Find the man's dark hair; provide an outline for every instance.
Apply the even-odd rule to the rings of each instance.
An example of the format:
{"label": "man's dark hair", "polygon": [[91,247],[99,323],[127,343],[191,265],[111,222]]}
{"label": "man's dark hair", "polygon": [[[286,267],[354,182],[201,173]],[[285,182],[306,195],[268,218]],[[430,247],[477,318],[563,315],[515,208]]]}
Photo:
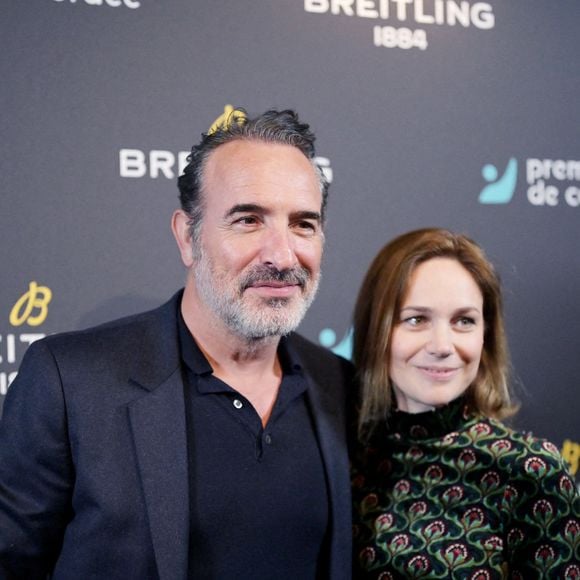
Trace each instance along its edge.
{"label": "man's dark hair", "polygon": [[226,120],[213,131],[202,134],[201,142],[193,147],[188,158],[188,163],[178,180],[179,196],[182,209],[188,214],[193,244],[198,241],[203,217],[203,173],[208,158],[212,152],[220,146],[233,141],[242,140],[284,144],[296,147],[310,160],[319,178],[322,197],[321,216],[324,221],[328,192],[328,182],[320,168],[314,163],[315,151],[314,145],[315,137],[308,124],[300,123],[298,116],[293,110],[270,110],[254,118],[248,118],[243,109],[234,109]]}

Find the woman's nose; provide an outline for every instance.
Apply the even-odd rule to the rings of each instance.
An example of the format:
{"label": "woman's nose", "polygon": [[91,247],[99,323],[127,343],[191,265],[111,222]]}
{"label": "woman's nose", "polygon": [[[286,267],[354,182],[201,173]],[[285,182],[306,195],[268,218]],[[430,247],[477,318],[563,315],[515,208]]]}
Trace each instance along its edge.
{"label": "woman's nose", "polygon": [[454,346],[453,343],[451,330],[447,325],[441,324],[435,324],[431,333],[430,339],[427,345],[427,350],[429,354],[441,358],[447,357],[453,353]]}

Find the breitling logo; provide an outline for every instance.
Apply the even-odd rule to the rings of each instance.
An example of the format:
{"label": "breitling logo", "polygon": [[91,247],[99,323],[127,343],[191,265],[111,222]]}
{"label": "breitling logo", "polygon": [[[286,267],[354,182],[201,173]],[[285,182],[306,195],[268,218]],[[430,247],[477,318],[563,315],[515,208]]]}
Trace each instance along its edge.
{"label": "breitling logo", "polygon": [[14,305],[10,313],[9,320],[11,325],[17,327],[26,323],[30,326],[36,327],[42,324],[45,320],[48,314],[48,305],[52,298],[52,291],[47,286],[41,286],[35,281],[31,281],[29,285],[29,289],[20,297]]}
{"label": "breitling logo", "polygon": [[[9,321],[13,328],[25,325],[32,327],[37,327],[44,323],[48,315],[48,306],[52,299],[52,292],[50,288],[40,285],[35,281],[31,281],[26,292],[14,303],[9,315]],[[11,332],[6,334],[0,334],[0,395],[5,395],[10,385],[16,377],[18,365],[21,358],[28,346],[34,342],[45,337],[45,333],[37,332],[29,332],[17,333]]]}
{"label": "breitling logo", "polygon": [[234,108],[232,105],[227,104],[224,108],[224,112],[214,121],[208,130],[208,134],[211,134],[220,128],[227,128],[236,123],[240,124],[247,116],[245,112],[239,109]]}

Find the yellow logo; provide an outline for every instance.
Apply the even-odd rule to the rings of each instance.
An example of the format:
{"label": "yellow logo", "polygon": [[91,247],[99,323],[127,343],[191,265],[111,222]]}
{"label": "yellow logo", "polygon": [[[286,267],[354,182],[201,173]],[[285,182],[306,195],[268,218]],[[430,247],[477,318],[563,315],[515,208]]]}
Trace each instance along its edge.
{"label": "yellow logo", "polygon": [[11,325],[16,326],[20,326],[25,323],[33,327],[38,326],[44,322],[48,314],[48,305],[52,298],[52,292],[47,286],[40,286],[33,280],[29,285],[29,289],[16,302],[11,310],[9,320]]}
{"label": "yellow logo", "polygon": [[571,474],[576,476],[580,462],[580,444],[574,442],[570,440],[564,440],[562,450],[562,455],[565,461],[569,462]]}
{"label": "yellow logo", "polygon": [[208,134],[212,134],[220,128],[224,128],[225,129],[232,125],[234,122],[240,124],[245,120],[247,116],[246,113],[228,104],[224,108],[224,112],[213,123],[208,130]]}

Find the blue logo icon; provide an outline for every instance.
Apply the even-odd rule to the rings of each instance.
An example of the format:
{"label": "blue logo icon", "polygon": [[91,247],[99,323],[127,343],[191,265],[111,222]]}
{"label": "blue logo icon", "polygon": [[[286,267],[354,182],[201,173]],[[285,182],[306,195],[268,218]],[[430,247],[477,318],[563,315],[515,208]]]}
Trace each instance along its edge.
{"label": "blue logo icon", "polygon": [[335,345],[336,341],[336,335],[335,331],[329,328],[323,329],[319,334],[319,343],[323,346],[330,349],[334,353],[350,361],[352,357],[353,341],[353,330],[351,326],[341,341]]}
{"label": "blue logo icon", "polygon": [[493,164],[486,164],[482,169],[482,176],[489,184],[482,189],[479,195],[479,202],[483,204],[504,204],[510,202],[514,194],[516,186],[518,169],[516,158],[510,158],[502,176],[498,180],[498,170]]}

